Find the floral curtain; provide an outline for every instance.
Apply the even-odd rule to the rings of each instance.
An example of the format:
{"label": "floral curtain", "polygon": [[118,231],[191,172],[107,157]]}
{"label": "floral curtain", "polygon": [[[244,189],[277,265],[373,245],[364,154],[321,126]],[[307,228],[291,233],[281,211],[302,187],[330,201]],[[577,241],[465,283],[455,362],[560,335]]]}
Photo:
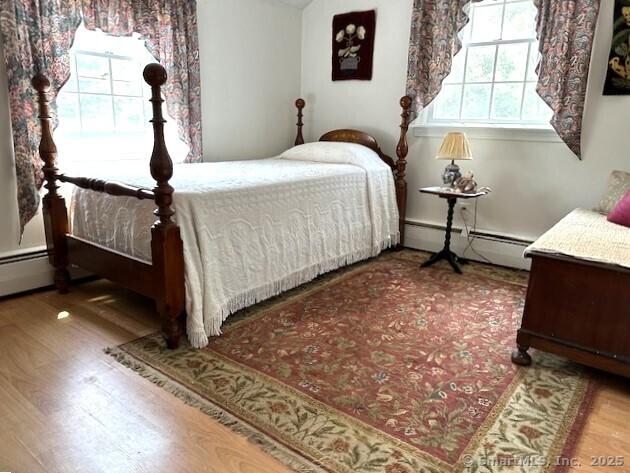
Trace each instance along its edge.
{"label": "floral curtain", "polygon": [[40,200],[39,191],[42,183],[41,162],[38,152],[40,134],[34,91],[30,81],[37,72],[44,72],[51,81],[51,96],[55,96],[70,75],[68,51],[71,46],[75,32],[80,22],[80,4],[71,0],[53,0],[49,1],[25,0],[0,0],[0,36],[5,57],[9,88],[9,104],[11,115],[17,183],[17,195],[21,230],[38,210]]}
{"label": "floral curtain", "polygon": [[135,32],[145,39],[146,47],[151,53],[166,69],[169,79],[163,88],[168,113],[177,121],[180,138],[191,148],[185,162],[199,162],[202,158],[201,101],[200,71],[196,11],[196,1],[186,0],[82,0],[82,10],[85,27],[90,30],[99,29],[106,33],[117,36],[129,36]]}
{"label": "floral curtain", "polygon": [[[414,110],[419,111],[430,104],[441,90],[443,81],[451,71],[452,59],[460,50],[462,46],[458,34],[470,20],[464,9],[472,1],[468,0],[414,0],[413,4],[408,63],[407,84],[407,95],[414,98]],[[482,0],[472,0],[477,2]]]}
{"label": "floral curtain", "polygon": [[537,34],[540,44],[541,60],[537,70],[539,78],[537,88],[538,93],[554,112],[551,124],[568,147],[581,159],[581,132],[590,60],[599,8],[599,0],[533,0],[538,9]]}
{"label": "floral curtain", "polygon": [[[540,42],[541,61],[538,70],[539,80],[537,90],[542,99],[551,107],[554,113],[551,123],[559,135],[577,156],[581,157],[580,137],[590,58],[599,7],[599,0],[533,0],[539,11],[537,19],[537,35]],[[457,35],[469,21],[465,8],[472,0],[414,0],[412,15],[407,81],[407,94],[414,98],[414,109],[418,111],[430,104],[441,90],[443,81],[450,72],[454,55],[462,48]]]}
{"label": "floral curtain", "polygon": [[[100,28],[106,33],[118,36],[130,35],[135,32],[144,37],[148,49],[166,69],[170,78],[163,90],[169,115],[176,117],[180,137],[190,149],[186,162],[199,162],[202,156],[201,127],[200,78],[196,13],[196,0],[0,0],[0,31],[7,68],[18,193],[18,206],[22,230],[38,209],[42,182],[41,161],[37,151],[40,137],[34,93],[30,82],[35,73],[42,72],[51,80],[50,98],[54,98],[70,77],[69,52],[76,31],[83,18],[87,29]],[[51,104],[54,113],[56,104]]]}

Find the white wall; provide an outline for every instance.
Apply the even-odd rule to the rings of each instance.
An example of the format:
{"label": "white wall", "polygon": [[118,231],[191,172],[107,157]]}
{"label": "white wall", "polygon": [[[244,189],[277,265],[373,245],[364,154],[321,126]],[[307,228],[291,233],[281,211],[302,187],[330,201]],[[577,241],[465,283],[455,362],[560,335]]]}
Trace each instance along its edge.
{"label": "white wall", "polygon": [[[569,211],[577,206],[592,207],[598,203],[608,175],[612,169],[630,170],[630,149],[624,143],[630,117],[630,97],[603,97],[602,90],[611,35],[613,2],[602,2],[590,76],[583,141],[584,151],[581,163],[562,143],[471,140],[476,159],[461,167],[474,170],[479,184],[490,186],[494,193],[479,202],[478,228],[533,240]],[[306,128],[309,139],[315,139],[328,130],[341,127],[354,127],[373,133],[385,150],[393,154],[398,136],[399,114],[398,99],[404,94],[412,0],[314,0],[303,12],[302,67],[302,92],[307,101]],[[373,81],[331,81],[330,35],[333,14],[366,9],[377,8]],[[409,190],[408,219],[432,223],[443,224],[445,217],[444,203],[433,197],[418,194],[419,187],[439,184],[439,178],[445,163],[433,159],[442,138],[416,138],[410,129],[409,137],[410,145],[408,173]]]}
{"label": "white wall", "polygon": [[[274,0],[198,0],[198,17],[202,94],[202,105],[204,160],[245,159],[275,155],[292,144],[295,137],[295,111],[293,103],[300,91],[301,53],[301,10]],[[41,248],[44,238],[41,215],[37,215],[27,227],[21,245],[18,245],[18,222],[12,149],[7,92],[7,80],[3,56],[0,52],[0,198],[8,212],[0,216],[0,258]],[[0,287],[9,279],[0,274]]]}
{"label": "white wall", "polygon": [[302,10],[273,0],[198,0],[200,55],[203,102],[203,126],[204,156],[206,160],[249,159],[276,155],[293,143],[295,136],[295,109],[293,104],[300,91],[301,22]]}

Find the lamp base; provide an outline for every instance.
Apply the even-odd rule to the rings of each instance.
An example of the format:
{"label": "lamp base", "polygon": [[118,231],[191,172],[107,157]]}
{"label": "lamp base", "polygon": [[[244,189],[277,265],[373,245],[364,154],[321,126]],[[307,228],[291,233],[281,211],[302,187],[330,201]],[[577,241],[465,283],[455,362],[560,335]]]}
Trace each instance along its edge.
{"label": "lamp base", "polygon": [[452,188],[454,182],[461,177],[460,167],[452,160],[451,163],[447,165],[442,175],[442,179],[444,184]]}

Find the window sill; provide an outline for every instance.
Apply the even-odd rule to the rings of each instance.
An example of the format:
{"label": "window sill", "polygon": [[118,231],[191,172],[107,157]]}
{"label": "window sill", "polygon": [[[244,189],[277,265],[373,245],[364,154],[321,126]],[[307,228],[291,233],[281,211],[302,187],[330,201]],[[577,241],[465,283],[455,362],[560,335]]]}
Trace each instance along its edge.
{"label": "window sill", "polygon": [[507,141],[544,142],[560,143],[562,142],[556,132],[550,127],[529,126],[521,125],[502,125],[480,124],[449,123],[439,124],[416,123],[411,125],[414,137],[420,137],[443,138],[448,132],[455,131],[465,132],[469,138],[478,140]]}

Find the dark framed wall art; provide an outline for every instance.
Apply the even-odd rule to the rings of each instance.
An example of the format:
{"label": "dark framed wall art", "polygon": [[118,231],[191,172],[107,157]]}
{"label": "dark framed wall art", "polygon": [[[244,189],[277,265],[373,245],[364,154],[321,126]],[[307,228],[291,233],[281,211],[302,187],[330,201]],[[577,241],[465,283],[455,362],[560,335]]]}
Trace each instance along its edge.
{"label": "dark framed wall art", "polygon": [[376,10],[369,10],[335,15],[333,19],[332,32],[332,80],[371,80],[372,76],[376,18]]}
{"label": "dark framed wall art", "polygon": [[604,95],[625,95],[630,94],[630,0],[615,0],[614,14],[613,35],[608,65],[607,75],[604,87]]}

